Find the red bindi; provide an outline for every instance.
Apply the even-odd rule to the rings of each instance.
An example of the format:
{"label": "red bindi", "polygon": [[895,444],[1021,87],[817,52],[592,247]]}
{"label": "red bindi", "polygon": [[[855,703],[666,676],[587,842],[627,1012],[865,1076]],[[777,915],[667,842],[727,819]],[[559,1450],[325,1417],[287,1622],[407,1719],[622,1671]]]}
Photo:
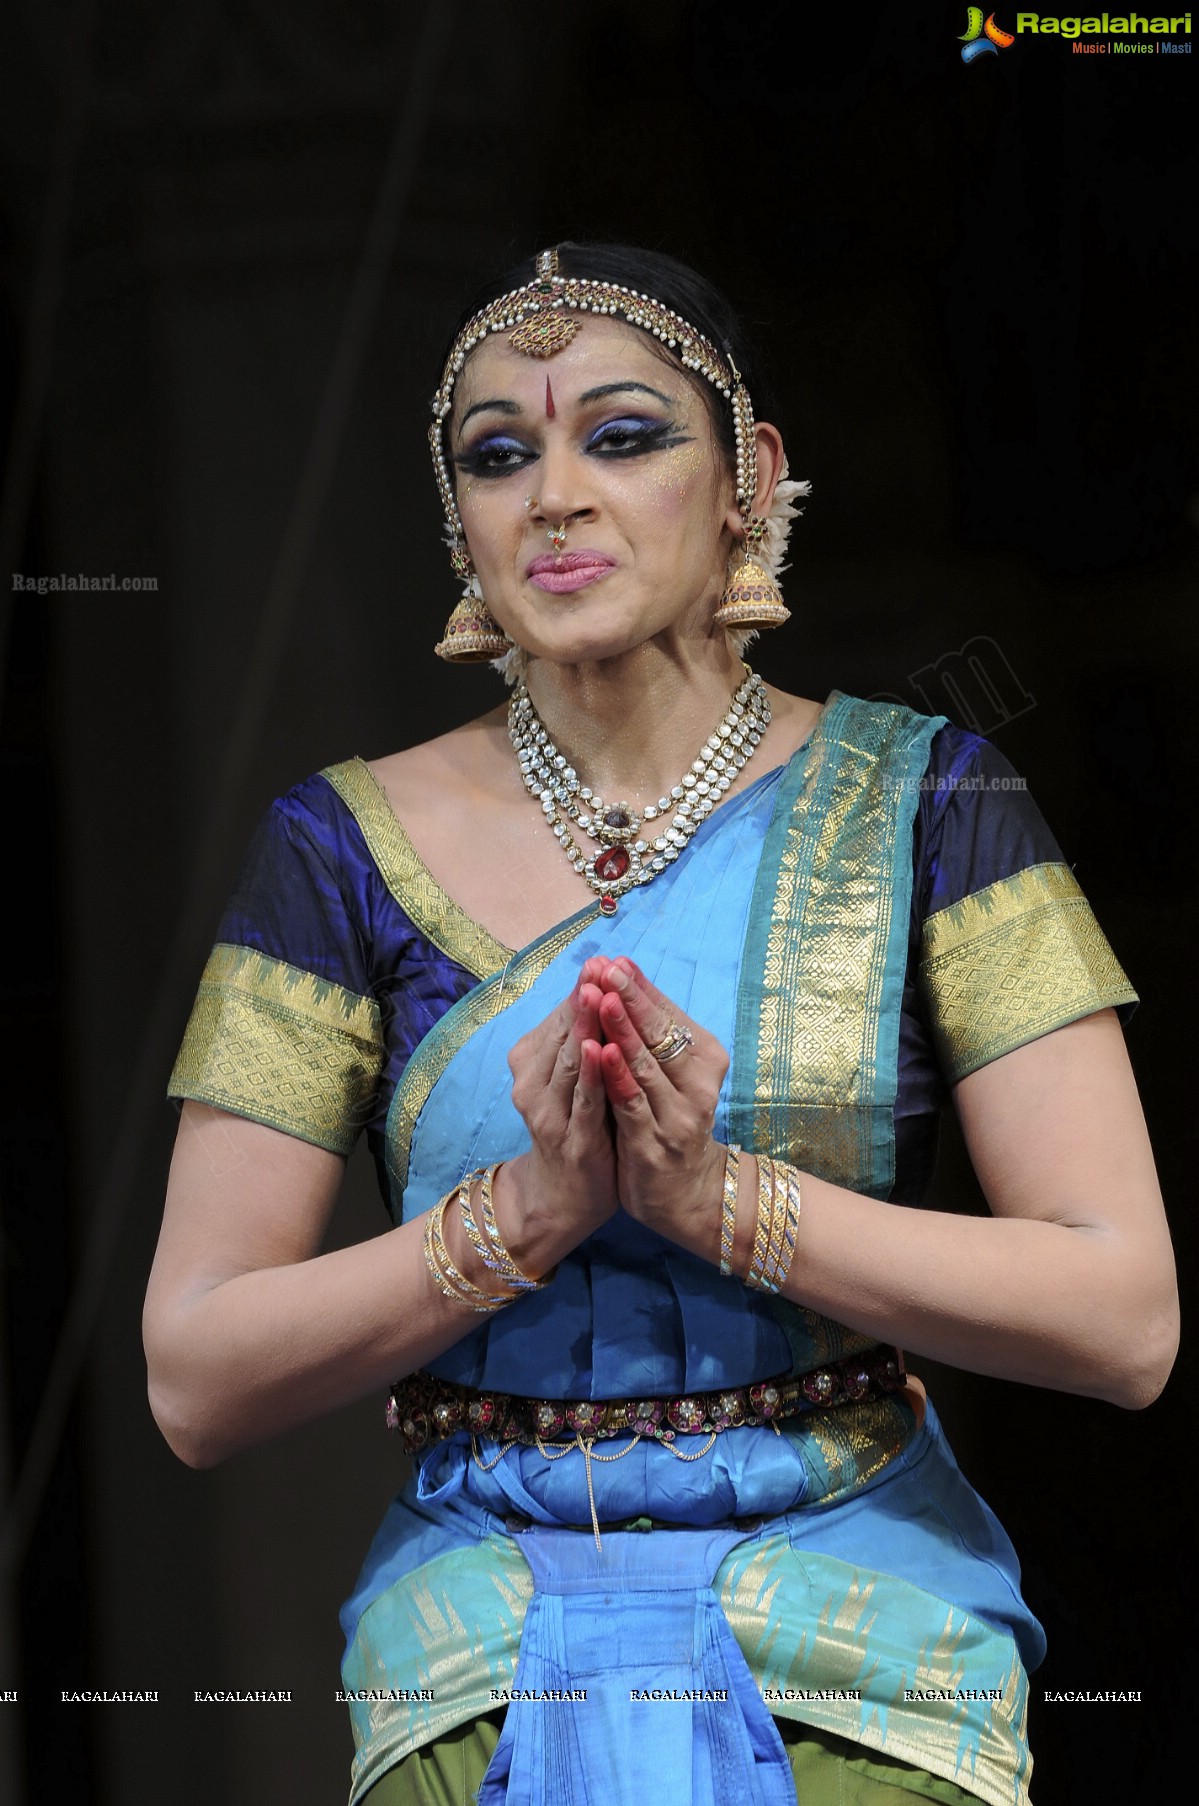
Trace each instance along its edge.
{"label": "red bindi", "polygon": [[546,417],[552,419],[556,416],[556,411],[549,377],[547,375],[546,388]]}

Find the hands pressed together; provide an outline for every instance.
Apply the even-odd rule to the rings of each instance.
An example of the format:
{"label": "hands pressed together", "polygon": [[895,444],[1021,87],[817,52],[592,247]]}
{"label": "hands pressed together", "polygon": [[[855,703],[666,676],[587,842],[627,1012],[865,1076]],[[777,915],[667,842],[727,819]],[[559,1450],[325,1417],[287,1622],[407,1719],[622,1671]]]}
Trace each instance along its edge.
{"label": "hands pressed together", "polygon": [[512,1048],[513,1101],[531,1133],[531,1152],[501,1167],[496,1182],[496,1204],[513,1257],[529,1272],[544,1271],[622,1206],[631,1217],[714,1263],[719,1258],[719,1227],[725,1151],[712,1134],[719,1089],[730,1062],[722,1045],[663,996],[629,959],[608,960],[588,959],[570,996]]}

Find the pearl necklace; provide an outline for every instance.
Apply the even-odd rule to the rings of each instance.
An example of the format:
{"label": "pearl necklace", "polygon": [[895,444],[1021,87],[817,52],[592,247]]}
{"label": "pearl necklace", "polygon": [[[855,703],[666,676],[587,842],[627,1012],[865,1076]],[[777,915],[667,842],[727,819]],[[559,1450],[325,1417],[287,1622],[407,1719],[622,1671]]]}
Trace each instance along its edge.
{"label": "pearl necklace", "polygon": [[[571,864],[598,895],[602,914],[615,914],[618,898],[662,872],[681,852],[754,753],[772,716],[762,678],[745,666],[746,675],[724,717],[679,782],[657,801],[639,812],[624,800],[611,806],[580,780],[576,771],[552,741],[522,681],[516,686],[509,707],[509,734],[526,787],[537,800]],[[590,856],[574,839],[567,819],[597,845]],[[657,822],[670,818],[660,834],[642,837],[643,825]]]}

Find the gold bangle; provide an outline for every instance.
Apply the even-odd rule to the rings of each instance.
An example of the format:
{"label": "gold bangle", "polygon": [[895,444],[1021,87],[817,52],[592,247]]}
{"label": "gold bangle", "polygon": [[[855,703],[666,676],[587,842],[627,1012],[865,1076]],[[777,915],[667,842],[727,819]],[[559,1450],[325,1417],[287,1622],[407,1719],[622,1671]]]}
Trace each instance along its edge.
{"label": "gold bangle", "polygon": [[486,1266],[492,1267],[488,1245],[476,1222],[471,1203],[471,1193],[474,1182],[482,1176],[481,1171],[477,1170],[465,1176],[458,1187],[457,1196],[459,1208],[467,1237]]}
{"label": "gold bangle", "polygon": [[513,1294],[499,1295],[485,1293],[462,1275],[450,1257],[444,1237],[443,1224],[444,1213],[455,1194],[450,1192],[427,1212],[423,1241],[423,1251],[427,1268],[442,1295],[469,1306],[478,1313],[496,1312],[512,1301]]}
{"label": "gold bangle", "polygon": [[741,1147],[737,1144],[731,1143],[726,1146],[722,1196],[720,1246],[720,1274],[725,1277],[731,1276],[733,1271],[732,1264],[734,1245]]}
{"label": "gold bangle", "polygon": [[[540,1289],[549,1283],[557,1272],[556,1266],[539,1279],[527,1275],[516,1265],[503,1241],[493,1208],[493,1183],[501,1162],[465,1175],[456,1192],[459,1211],[467,1238],[486,1268],[507,1289],[499,1303],[498,1295],[486,1293],[460,1273],[449,1258],[444,1239],[444,1210],[455,1194],[448,1194],[436,1224],[430,1232],[433,1255],[443,1278],[456,1281],[461,1289],[455,1294],[483,1309],[475,1300],[492,1300],[488,1308],[498,1308],[523,1293]],[[471,1200],[476,1181],[479,1186],[477,1204]]]}
{"label": "gold bangle", "polygon": [[557,1270],[557,1265],[539,1279],[525,1273],[517,1266],[503,1241],[494,1212],[493,1201],[493,1184],[501,1163],[496,1163],[483,1170],[481,1175],[480,1206],[484,1234],[490,1245],[494,1259],[487,1259],[488,1266],[520,1291],[538,1290],[550,1282]]}
{"label": "gold bangle", "polygon": [[777,1288],[781,1289],[786,1280],[795,1254],[802,1203],[800,1174],[796,1169],[784,1163],[781,1168],[784,1178],[787,1202],[784,1242],[777,1279]]}
{"label": "gold bangle", "polygon": [[791,1165],[759,1155],[759,1198],[754,1250],[745,1284],[775,1295],[786,1281],[795,1255],[802,1202],[800,1175]]}
{"label": "gold bangle", "polygon": [[776,1276],[784,1229],[786,1208],[785,1194],[779,1180],[778,1164],[771,1158],[768,1163],[770,1178],[769,1209],[769,1226],[765,1255],[757,1272],[754,1276],[754,1282],[759,1288],[771,1293],[777,1291]]}
{"label": "gold bangle", "polygon": [[774,1208],[772,1220],[772,1238],[771,1255],[766,1275],[771,1291],[776,1293],[781,1285],[785,1267],[791,1263],[787,1253],[786,1234],[789,1211],[789,1192],[786,1180],[787,1169],[783,1163],[774,1162]]}
{"label": "gold bangle", "polygon": [[449,1194],[437,1207],[431,1231],[431,1237],[437,1262],[444,1278],[457,1287],[464,1302],[470,1302],[477,1309],[497,1309],[511,1301],[511,1295],[503,1293],[488,1294],[461,1272],[451,1257],[444,1233],[444,1218],[453,1194]]}
{"label": "gold bangle", "polygon": [[753,1287],[760,1287],[765,1262],[769,1247],[770,1226],[773,1209],[773,1162],[768,1155],[758,1154],[758,1205],[753,1248],[745,1283]]}

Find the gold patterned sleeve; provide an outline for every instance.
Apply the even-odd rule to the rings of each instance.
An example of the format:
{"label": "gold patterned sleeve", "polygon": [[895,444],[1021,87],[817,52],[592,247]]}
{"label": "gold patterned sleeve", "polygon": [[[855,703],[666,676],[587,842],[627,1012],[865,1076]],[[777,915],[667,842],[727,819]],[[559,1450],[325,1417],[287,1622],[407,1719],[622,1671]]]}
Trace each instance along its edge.
{"label": "gold patterned sleeve", "polygon": [[347,1156],[370,1112],[384,1057],[379,1010],[375,1001],[248,947],[218,943],[208,960],[168,1088],[169,1096],[198,1100],[249,1118]]}
{"label": "gold patterned sleeve", "polygon": [[930,915],[924,922],[920,966],[921,992],[942,1070],[951,1083],[1013,1049],[1095,1011],[1138,1001],[1067,864],[1052,861],[1033,865],[991,883]]}
{"label": "gold patterned sleeve", "polygon": [[374,930],[365,884],[352,859],[345,812],[327,782],[310,778],[270,806],[257,828],[222,918],[167,1089],[172,1097],[199,1101],[253,1120],[347,1156],[375,1107],[387,1051],[373,967]]}

